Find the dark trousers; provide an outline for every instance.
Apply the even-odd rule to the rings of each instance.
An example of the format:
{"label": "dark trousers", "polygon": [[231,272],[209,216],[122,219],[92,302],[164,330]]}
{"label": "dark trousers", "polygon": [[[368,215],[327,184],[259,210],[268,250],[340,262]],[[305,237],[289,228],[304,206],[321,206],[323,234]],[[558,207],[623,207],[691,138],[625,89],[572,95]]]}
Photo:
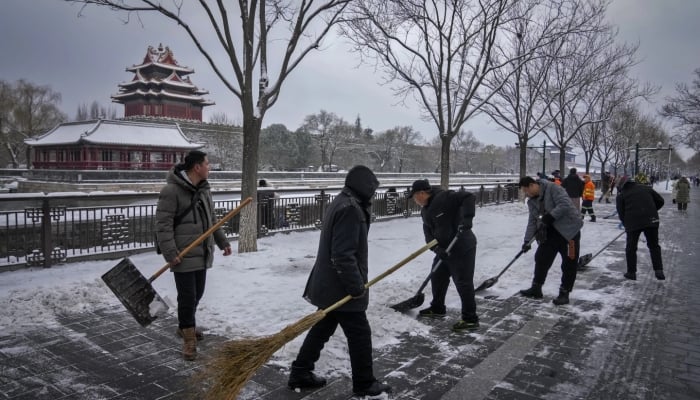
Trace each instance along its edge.
{"label": "dark trousers", "polygon": [[[445,310],[445,301],[446,295],[450,282],[450,277],[454,281],[456,288],[461,300],[462,307],[461,312],[463,320],[469,322],[478,322],[473,281],[476,253],[476,238],[469,237],[470,248],[465,252],[454,252],[447,260],[443,260],[441,265],[433,274],[431,278],[432,296],[431,307],[435,310],[440,311]],[[472,231],[466,231],[462,235],[473,235]],[[433,266],[440,260],[437,256],[433,261]]]}
{"label": "dark trousers", "polygon": [[637,272],[637,257],[638,241],[641,234],[643,232],[645,236],[650,254],[653,268],[655,270],[663,270],[663,266],[661,254],[661,249],[658,238],[658,227],[649,227],[638,230],[630,231],[627,232],[625,254],[626,254],[627,272]]}
{"label": "dark trousers", "polygon": [[564,238],[555,228],[550,226],[547,230],[547,235],[544,242],[539,243],[535,256],[535,268],[533,282],[542,285],[544,284],[549,270],[557,254],[561,256],[562,260],[561,267],[562,274],[561,283],[561,288],[571,292],[576,278],[580,246],[580,232],[572,239],[574,246],[574,257],[569,257],[569,241]]}
{"label": "dark trousers", "polygon": [[196,325],[195,315],[198,304],[204,293],[206,278],[206,269],[190,272],[174,272],[175,281],[177,293],[179,329],[183,329],[197,326]]}
{"label": "dark trousers", "polygon": [[352,372],[353,390],[360,390],[368,388],[376,380],[373,373],[371,330],[365,311],[352,312],[340,311],[332,311],[310,329],[300,349],[296,360],[292,363],[292,367],[313,370],[316,363],[320,357],[320,352],[334,333],[339,324],[347,339]]}
{"label": "dark trousers", "polygon": [[682,203],[678,202],[677,205],[678,210],[681,211],[687,210],[687,204],[689,203]]}

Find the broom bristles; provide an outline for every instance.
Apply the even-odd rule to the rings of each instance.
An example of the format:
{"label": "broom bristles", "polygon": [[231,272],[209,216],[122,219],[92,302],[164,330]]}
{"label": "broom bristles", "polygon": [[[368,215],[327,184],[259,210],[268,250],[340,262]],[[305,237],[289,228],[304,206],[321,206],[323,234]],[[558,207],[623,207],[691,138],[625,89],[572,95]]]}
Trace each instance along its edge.
{"label": "broom bristles", "polygon": [[260,367],[265,364],[276,351],[324,318],[327,313],[323,310],[319,310],[287,326],[278,333],[264,337],[233,340],[224,343],[220,351],[205,364],[200,379],[212,380],[211,388],[205,389],[205,398],[212,400],[226,399],[231,400],[235,399],[242,388]]}

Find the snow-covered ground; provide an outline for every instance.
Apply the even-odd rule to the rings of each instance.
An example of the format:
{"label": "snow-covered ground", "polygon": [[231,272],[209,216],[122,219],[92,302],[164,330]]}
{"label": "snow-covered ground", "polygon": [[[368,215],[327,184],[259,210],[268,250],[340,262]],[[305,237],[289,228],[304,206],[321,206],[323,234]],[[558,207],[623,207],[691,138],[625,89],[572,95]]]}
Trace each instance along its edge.
{"label": "snow-covered ground", "polygon": [[[213,269],[208,271],[207,288],[197,314],[198,324],[211,332],[233,338],[271,334],[315,311],[314,307],[303,300],[301,295],[315,258],[319,235],[318,230],[280,234],[260,239],[258,252],[223,257],[218,251]],[[119,305],[119,301],[100,279],[101,275],[116,264],[118,260],[73,263],[55,266],[49,269],[36,268],[0,273],[0,327],[6,334],[56,324],[55,317],[57,313],[87,310]],[[368,315],[373,331],[373,343],[376,348],[395,343],[400,332],[427,336],[429,327],[415,320],[415,312],[404,314],[395,312],[387,306],[411,298],[429,272],[432,257],[430,251],[420,256],[371,288]],[[527,217],[527,205],[519,202],[477,209],[473,227],[478,240],[475,286],[498,273],[518,252],[522,243]],[[425,244],[420,218],[407,218],[372,224],[369,234],[370,279],[392,266]],[[594,204],[599,222],[589,223],[587,217],[582,232],[581,254],[594,253],[620,233],[617,217],[602,219],[614,212],[614,204]],[[519,258],[494,286],[483,294],[505,298],[528,286],[532,279],[534,250]],[[317,368],[323,375],[349,374],[349,364],[344,336],[339,330],[326,347]],[[601,293],[591,290],[582,283],[575,288],[569,308],[585,319],[588,315],[576,306],[576,298],[600,302],[604,307],[594,312],[599,319],[629,295],[624,288],[612,293]],[[161,256],[151,252],[130,257],[134,263],[147,278],[165,264]],[[175,304],[176,292],[172,277],[167,273],[153,282],[154,289],[171,304]],[[272,362],[287,366],[292,361],[303,338],[303,334],[274,355]],[[597,273],[614,274],[604,266],[625,257],[623,253],[606,251],[596,258]],[[543,290],[548,297],[557,294],[561,274],[556,259]],[[448,307],[459,310],[459,299],[452,285],[447,297]],[[427,305],[431,298],[429,285],[425,291]],[[554,305],[543,301],[543,313]],[[663,193],[665,182],[655,188]],[[175,314],[172,306],[169,312]]]}

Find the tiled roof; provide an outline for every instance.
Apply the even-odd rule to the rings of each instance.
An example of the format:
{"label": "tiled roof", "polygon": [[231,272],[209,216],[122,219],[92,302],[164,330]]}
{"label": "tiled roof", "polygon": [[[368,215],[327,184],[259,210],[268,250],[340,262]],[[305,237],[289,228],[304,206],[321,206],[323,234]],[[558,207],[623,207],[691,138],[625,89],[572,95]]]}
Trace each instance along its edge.
{"label": "tiled roof", "polygon": [[178,124],[165,124],[117,120],[92,120],[78,122],[62,123],[40,137],[26,139],[25,143],[31,146],[51,146],[76,144],[81,143],[123,145],[131,145],[143,147],[161,147],[191,149],[201,148],[202,144],[191,142],[183,133]]}

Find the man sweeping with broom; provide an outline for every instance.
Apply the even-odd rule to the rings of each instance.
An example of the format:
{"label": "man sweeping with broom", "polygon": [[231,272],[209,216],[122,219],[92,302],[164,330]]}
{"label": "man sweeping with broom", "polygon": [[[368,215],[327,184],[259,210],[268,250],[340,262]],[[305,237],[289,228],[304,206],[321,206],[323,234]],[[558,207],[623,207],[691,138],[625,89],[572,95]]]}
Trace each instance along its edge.
{"label": "man sweeping with broom", "polygon": [[373,172],[365,166],[355,166],[347,174],[344,187],[330,204],[324,217],[316,261],[309,277],[303,296],[311,303],[321,309],[327,308],[349,294],[353,299],[331,312],[310,329],[291,368],[288,386],[293,389],[323,387],[327,381],[312,372],[325,344],[340,325],[347,339],[352,371],[353,393],[358,396],[373,396],[391,392],[391,387],[376,380],[373,373],[371,330],[366,314],[369,300],[369,290],[364,288],[368,280],[368,247],[367,238],[370,221],[371,200],[379,184]]}

